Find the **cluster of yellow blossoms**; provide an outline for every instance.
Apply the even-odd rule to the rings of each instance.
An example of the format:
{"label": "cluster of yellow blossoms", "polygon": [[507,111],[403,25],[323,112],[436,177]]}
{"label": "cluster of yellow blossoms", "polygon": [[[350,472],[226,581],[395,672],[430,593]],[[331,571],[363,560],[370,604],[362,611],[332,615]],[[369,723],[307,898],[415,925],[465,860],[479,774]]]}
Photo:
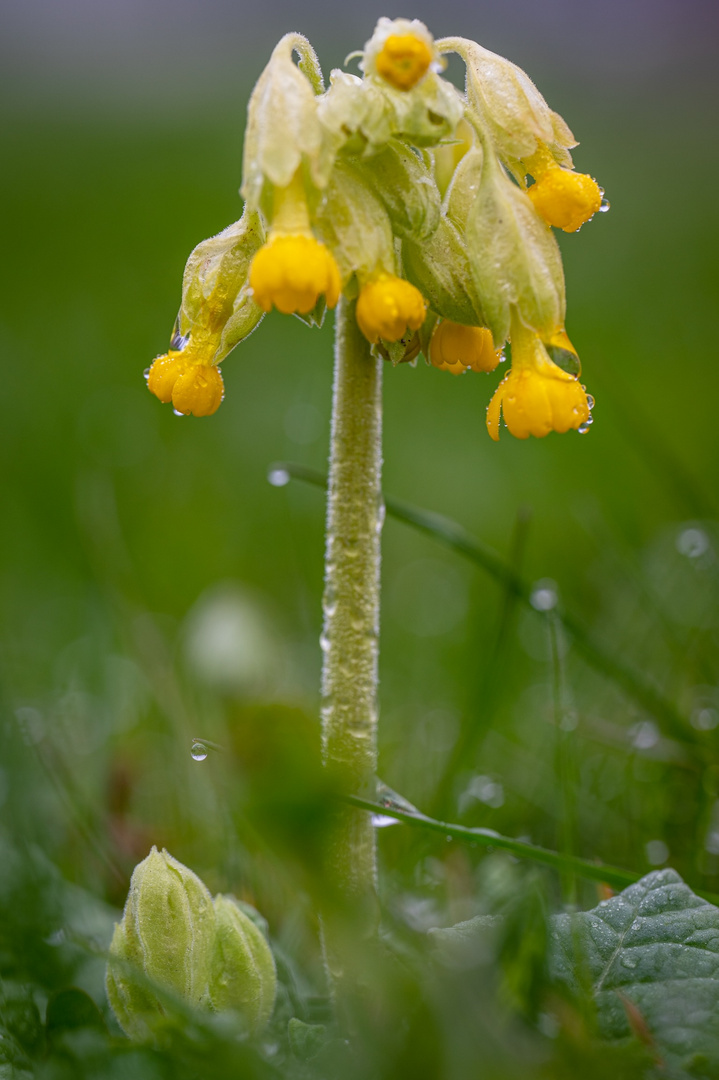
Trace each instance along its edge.
{"label": "cluster of yellow blossoms", "polygon": [[[344,292],[365,338],[391,362],[414,361],[421,351],[433,367],[454,374],[494,371],[511,346],[511,369],[496,391],[487,410],[487,430],[497,440],[501,411],[509,431],[519,438],[589,428],[591,404],[579,379],[579,360],[564,330],[565,298],[562,265],[552,226],[573,233],[607,203],[593,178],[574,171],[569,149],[576,144],[571,132],[520,68],[466,38],[434,39],[419,21],[381,19],[361,55],[362,77],[334,70],[327,90],[312,46],[298,34],[281,39],[251,96],[245,140],[242,219],[192,252],[184,275],[182,304],[170,351],[156,359],[147,376],[150,390],[180,414],[211,415],[224,398],[219,364],[273,307],[318,325]],[[441,77],[447,52],[459,53],[467,69],[464,95]]]}

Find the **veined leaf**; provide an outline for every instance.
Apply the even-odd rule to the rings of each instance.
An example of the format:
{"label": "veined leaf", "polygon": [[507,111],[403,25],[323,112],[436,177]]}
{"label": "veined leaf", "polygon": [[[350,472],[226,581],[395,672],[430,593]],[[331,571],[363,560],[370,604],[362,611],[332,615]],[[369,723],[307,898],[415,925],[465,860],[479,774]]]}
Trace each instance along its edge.
{"label": "veined leaf", "polygon": [[[651,1045],[653,1053],[675,1079],[719,1077],[719,908],[695,895],[674,870],[668,869],[651,873],[591,911],[551,916],[548,961],[550,981],[565,985],[574,995],[590,994],[596,1006],[599,1034],[609,1043],[627,1040],[634,1034]],[[431,931],[440,954],[453,963],[461,954],[465,965],[474,958],[483,960],[499,940],[500,920],[485,915],[450,928]]]}

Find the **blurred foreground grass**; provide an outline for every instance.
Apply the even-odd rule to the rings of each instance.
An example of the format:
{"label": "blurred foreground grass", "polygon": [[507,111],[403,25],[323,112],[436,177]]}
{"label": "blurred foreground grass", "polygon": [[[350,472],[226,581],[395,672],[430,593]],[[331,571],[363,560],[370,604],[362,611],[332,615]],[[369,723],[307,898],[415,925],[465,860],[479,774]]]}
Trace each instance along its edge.
{"label": "blurred foreground grass", "polygon": [[[15,113],[6,123],[7,161],[0,183],[7,207],[0,332],[4,397],[0,607],[2,611],[3,747],[0,786],[5,833],[2,960],[8,978],[38,987],[34,1002],[73,979],[101,1002],[100,963],[60,958],[54,934],[65,925],[67,905],[87,906],[103,933],[125,894],[130,871],[152,844],[165,845],[216,890],[231,891],[257,904],[307,980],[306,994],[324,995],[312,900],[325,803],[312,783],[318,740],[319,633],[324,511],[321,492],[296,482],[278,490],[267,482],[268,467],[283,459],[325,469],[331,383],[331,326],[312,332],[296,320],[272,316],[224,364],[227,398],[213,420],[180,420],[146,394],[141,371],[165,346],[177,308],[183,261],[195,243],[239,216],[240,106],[233,103],[211,119]],[[560,637],[564,768],[557,774],[557,714],[546,619],[446,546],[390,518],[384,528],[381,763],[382,780],[423,809],[556,849],[570,841],[575,854],[636,871],[671,864],[695,889],[719,892],[719,604],[715,328],[708,307],[717,290],[715,171],[701,113],[682,114],[682,100],[659,110],[637,97],[632,103],[557,102],[583,137],[576,161],[606,186],[613,210],[563,242],[569,286],[569,327],[597,405],[592,433],[517,443],[505,432],[495,447],[482,424],[494,379],[403,367],[385,372],[385,490],[457,521],[545,591],[665,698],[680,720],[670,726],[585,663],[568,634]],[[471,916],[488,903],[497,874],[523,875],[500,856],[399,825],[379,832],[387,919],[406,938]],[[434,1074],[433,1026],[452,1026],[451,1008],[423,1001],[413,1050],[404,1066],[386,1057],[384,1075]],[[111,1066],[100,1048],[86,1075],[162,1077],[180,1066],[124,1049]],[[659,167],[669,123],[677,162],[703,151],[702,171]],[[544,1053],[519,1041],[511,1068],[523,1076],[543,1067]],[[542,888],[556,905],[561,894],[554,872],[541,871]],[[203,738],[221,747],[194,761],[190,746]],[[253,1066],[218,1058],[211,1076]],[[580,906],[595,906],[597,886],[581,884]],[[76,1064],[47,1066],[47,1075],[81,1075]],[[510,1076],[510,1066],[497,1048],[497,1075]],[[573,822],[569,841],[560,824],[569,807]]]}

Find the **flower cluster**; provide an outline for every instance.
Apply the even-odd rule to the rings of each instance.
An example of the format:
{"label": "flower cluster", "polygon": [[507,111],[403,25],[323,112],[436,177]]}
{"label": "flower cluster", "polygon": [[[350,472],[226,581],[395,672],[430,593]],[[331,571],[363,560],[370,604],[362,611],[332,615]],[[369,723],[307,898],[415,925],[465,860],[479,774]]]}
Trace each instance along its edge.
{"label": "flower cluster", "polygon": [[[574,171],[570,150],[577,142],[561,117],[552,111],[526,74],[509,61],[464,38],[435,39],[419,21],[382,18],[360,56],[361,77],[335,69],[326,88],[316,56],[305,37],[289,33],[278,43],[251,96],[245,137],[242,192],[246,205],[241,220],[194,250],[184,273],[182,305],[168,353],[156,359],[147,376],[150,390],[181,414],[210,415],[224,397],[219,363],[273,308],[317,326],[344,294],[367,341],[391,362],[415,361],[421,351],[433,367],[454,374],[494,371],[510,345],[511,369],[493,397],[486,416],[490,435],[498,439],[500,411],[510,432],[519,437],[586,428],[591,419],[576,354],[565,332],[565,292],[562,262],[552,226],[572,233],[607,205],[593,177]],[[457,52],[467,68],[464,95],[442,77],[445,53]]]}

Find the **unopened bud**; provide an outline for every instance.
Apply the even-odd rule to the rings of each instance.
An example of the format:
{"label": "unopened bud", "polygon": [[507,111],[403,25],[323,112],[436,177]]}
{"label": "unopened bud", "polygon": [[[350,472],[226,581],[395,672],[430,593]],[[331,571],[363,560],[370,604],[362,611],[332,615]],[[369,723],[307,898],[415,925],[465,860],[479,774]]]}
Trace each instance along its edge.
{"label": "unopened bud", "polygon": [[[121,1027],[131,1038],[142,1039],[165,1013],[163,1001],[152,992],[152,983],[197,1007],[205,1003],[215,929],[215,916],[210,893],[199,878],[165,851],[160,854],[154,846],[149,855],[134,870],[121,923],[116,927],[109,953],[122,964],[109,963],[107,978],[108,997]],[[140,980],[133,979],[132,967],[145,977]]]}
{"label": "unopened bud", "polygon": [[276,971],[273,955],[261,930],[232,897],[220,894],[214,900],[216,929],[209,983],[209,995],[212,1006],[219,1011],[231,1009],[241,1014],[252,1034],[257,1033],[265,1027],[273,1010],[277,985]]}
{"label": "unopened bud", "polygon": [[150,1041],[171,1018],[173,997],[195,1008],[219,1011],[232,1010],[240,1014],[252,1034],[264,1028],[272,1011],[277,986],[273,957],[262,932],[230,897],[218,896],[215,902],[199,877],[164,851],[155,849],[135,869],[121,922],[115,926],[106,976],[107,997],[122,1029],[134,1041]]}

